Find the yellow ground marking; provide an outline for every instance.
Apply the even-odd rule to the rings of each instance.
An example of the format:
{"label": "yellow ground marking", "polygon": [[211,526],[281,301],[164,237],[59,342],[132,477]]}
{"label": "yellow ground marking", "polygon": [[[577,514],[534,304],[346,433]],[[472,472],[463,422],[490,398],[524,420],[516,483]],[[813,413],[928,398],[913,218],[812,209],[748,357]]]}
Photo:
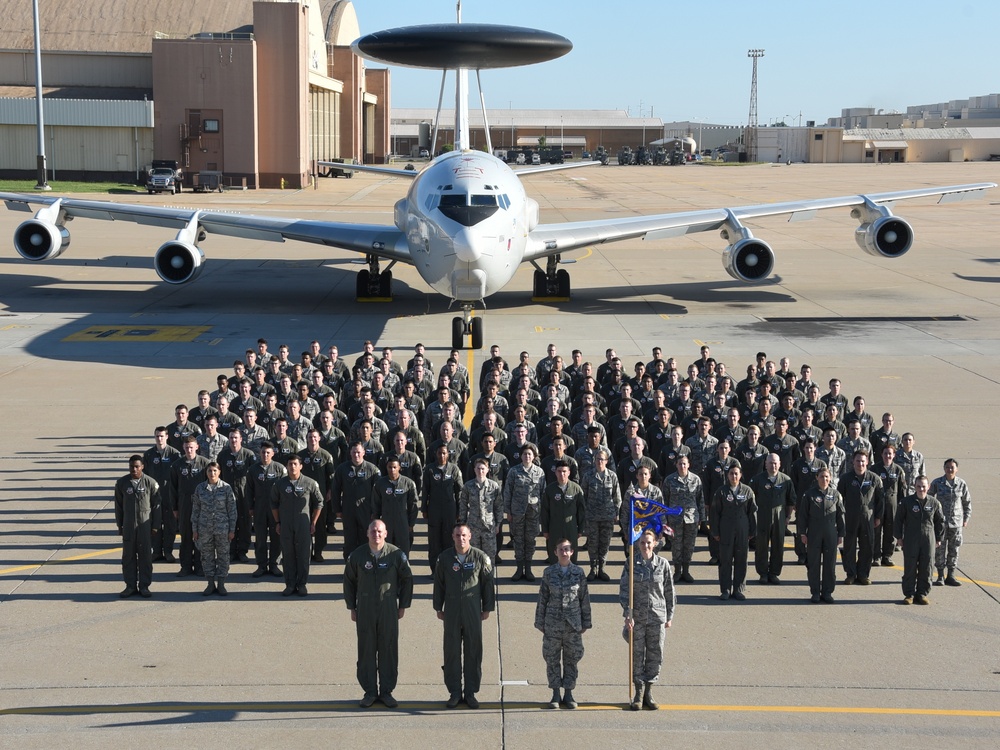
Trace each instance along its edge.
{"label": "yellow ground marking", "polygon": [[[471,427],[475,412],[475,408],[478,401],[475,395],[477,386],[474,380],[475,375],[474,370],[474,362],[475,356],[474,349],[467,349],[467,357],[466,368],[469,374],[469,381],[468,385],[470,392],[469,398],[472,403],[466,405],[465,414],[463,419],[463,423],[467,431],[471,431]],[[474,310],[469,314],[473,317],[476,315]]]}
{"label": "yellow ground marking", "polygon": [[[247,712],[245,713],[324,711],[354,712],[358,710],[355,701],[303,702],[290,701],[282,703],[249,702],[217,703],[173,703],[106,705],[34,706],[0,709],[0,715],[159,714],[180,713]],[[847,706],[774,706],[687,704],[668,705],[661,703],[659,710],[679,712],[718,712],[825,714],[852,714],[922,716],[941,716],[975,718],[1000,718],[1000,710],[986,710]],[[446,710],[442,702],[414,701],[400,701],[399,708],[432,713]],[[625,709],[625,704],[580,704],[578,710],[620,711]],[[541,709],[539,702],[504,702],[503,710]],[[481,705],[484,709],[500,710],[501,703],[484,701]]]}
{"label": "yellow ground marking", "polygon": [[536,333],[559,331],[561,329],[554,327],[549,327],[535,326],[534,329]]}
{"label": "yellow ground marking", "polygon": [[92,326],[63,338],[62,342],[98,342],[102,341],[121,342],[125,341],[176,342],[190,342],[210,331],[212,326],[124,326]]}
{"label": "yellow ground marking", "polygon": [[10,568],[0,570],[0,575],[36,569],[48,565],[58,563],[73,562],[116,553],[121,554],[122,548],[120,547],[97,551],[69,557],[44,561],[38,563]]}

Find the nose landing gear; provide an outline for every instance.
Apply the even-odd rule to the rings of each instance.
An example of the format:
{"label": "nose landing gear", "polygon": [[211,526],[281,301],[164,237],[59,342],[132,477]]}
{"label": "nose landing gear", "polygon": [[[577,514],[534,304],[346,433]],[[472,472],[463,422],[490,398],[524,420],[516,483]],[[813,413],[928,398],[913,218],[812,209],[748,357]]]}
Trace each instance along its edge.
{"label": "nose landing gear", "polygon": [[471,344],[469,348],[477,350],[483,348],[484,336],[483,318],[479,317],[472,317],[473,303],[462,303],[463,316],[453,318],[452,325],[452,349],[465,349],[465,335],[471,336]]}

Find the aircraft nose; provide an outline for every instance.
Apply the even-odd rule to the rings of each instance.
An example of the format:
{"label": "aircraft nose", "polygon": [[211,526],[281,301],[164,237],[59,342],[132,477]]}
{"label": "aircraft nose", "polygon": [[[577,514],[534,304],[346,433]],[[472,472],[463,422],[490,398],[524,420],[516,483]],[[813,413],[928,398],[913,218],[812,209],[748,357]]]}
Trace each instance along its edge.
{"label": "aircraft nose", "polygon": [[456,256],[460,261],[469,263],[478,261],[482,255],[481,240],[472,233],[467,230],[462,230],[455,235],[453,242]]}

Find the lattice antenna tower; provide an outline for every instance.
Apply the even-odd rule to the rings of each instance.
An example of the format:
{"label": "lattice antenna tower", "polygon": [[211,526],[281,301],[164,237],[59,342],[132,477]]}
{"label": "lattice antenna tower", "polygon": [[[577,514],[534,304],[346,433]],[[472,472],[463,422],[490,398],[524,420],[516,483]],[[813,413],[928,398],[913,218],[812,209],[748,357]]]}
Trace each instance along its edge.
{"label": "lattice antenna tower", "polygon": [[750,49],[747,56],[753,59],[753,65],[748,122],[744,139],[748,162],[757,162],[757,138],[758,120],[757,97],[757,67],[758,59],[764,56],[764,49]]}

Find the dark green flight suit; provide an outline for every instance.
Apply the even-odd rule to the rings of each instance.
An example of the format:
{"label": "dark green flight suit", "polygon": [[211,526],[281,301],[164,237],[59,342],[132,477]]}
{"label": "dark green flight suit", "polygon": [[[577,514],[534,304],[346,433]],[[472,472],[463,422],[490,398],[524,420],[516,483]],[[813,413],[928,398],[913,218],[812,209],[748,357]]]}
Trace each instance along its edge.
{"label": "dark green flight suit", "polygon": [[495,610],[494,574],[490,557],[478,549],[471,546],[463,562],[454,547],[439,554],[435,566],[433,596],[434,611],[445,613],[443,641],[445,685],[451,695],[461,695],[464,674],[465,695],[478,693],[481,684],[483,647],[481,613]]}
{"label": "dark green flight suit", "polygon": [[396,546],[386,543],[378,556],[374,555],[368,543],[358,547],[348,556],[343,583],[344,595],[348,610],[356,610],[358,646],[357,679],[366,695],[383,695],[395,690],[398,674],[398,610],[410,608],[413,592],[413,579],[407,556]]}
{"label": "dark green flight suit", "polygon": [[934,566],[936,545],[944,536],[944,517],[941,504],[937,499],[929,496],[921,499],[914,494],[906,497],[900,502],[894,521],[894,536],[902,541],[902,549],[904,560],[904,568],[902,583],[904,597],[922,596],[926,597],[930,592],[932,571]]}
{"label": "dark green flight suit", "polygon": [[585,494],[580,485],[573,481],[568,481],[564,489],[555,483],[548,484],[540,502],[540,521],[542,534],[549,533],[546,542],[549,564],[555,564],[555,544],[562,538],[566,538],[574,547],[572,562],[576,563],[578,555],[578,542],[580,534],[585,528],[586,500]]}

